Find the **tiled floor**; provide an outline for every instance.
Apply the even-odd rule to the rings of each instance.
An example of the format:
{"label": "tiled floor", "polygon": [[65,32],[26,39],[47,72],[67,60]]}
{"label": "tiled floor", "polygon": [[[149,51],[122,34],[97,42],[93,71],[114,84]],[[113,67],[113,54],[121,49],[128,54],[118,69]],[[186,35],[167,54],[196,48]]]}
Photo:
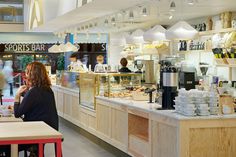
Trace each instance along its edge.
{"label": "tiled floor", "polygon": [[[60,131],[63,135],[64,139],[63,144],[63,157],[113,157],[115,156],[98,145],[97,145],[86,138],[73,129],[63,124],[65,123],[60,122]],[[48,157],[53,157],[54,155],[54,149],[53,145],[49,144],[50,145],[46,145],[45,152],[45,156]]]}

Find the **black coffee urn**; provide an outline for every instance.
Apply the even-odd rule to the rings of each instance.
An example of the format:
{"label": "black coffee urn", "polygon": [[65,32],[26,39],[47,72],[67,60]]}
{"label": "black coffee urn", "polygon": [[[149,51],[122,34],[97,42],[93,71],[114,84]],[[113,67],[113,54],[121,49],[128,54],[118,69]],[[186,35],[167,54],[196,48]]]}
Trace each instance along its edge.
{"label": "black coffee urn", "polygon": [[162,61],[158,63],[162,64],[161,65],[160,74],[160,89],[162,92],[162,108],[160,108],[164,110],[167,109],[174,109],[174,100],[177,94],[178,82],[178,71],[176,67],[170,64],[171,63],[166,61]]}

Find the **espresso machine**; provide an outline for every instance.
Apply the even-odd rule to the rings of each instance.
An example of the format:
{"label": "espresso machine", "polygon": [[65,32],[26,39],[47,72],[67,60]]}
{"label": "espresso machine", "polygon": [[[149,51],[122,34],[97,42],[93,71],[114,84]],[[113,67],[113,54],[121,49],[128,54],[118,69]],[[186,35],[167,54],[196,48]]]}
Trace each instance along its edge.
{"label": "espresso machine", "polygon": [[160,86],[159,93],[161,90],[162,96],[162,108],[160,108],[164,110],[167,109],[174,109],[174,100],[177,94],[178,84],[178,71],[176,67],[172,65],[170,61],[166,60],[163,60],[158,63],[161,65],[160,70]]}
{"label": "espresso machine", "polygon": [[186,90],[195,89],[195,72],[186,72],[183,71],[179,72],[179,88],[185,88]]}
{"label": "espresso machine", "polygon": [[198,82],[197,71],[194,65],[189,64],[185,63],[183,63],[182,63],[180,68],[179,66],[179,89],[181,88],[185,88],[186,90],[195,89],[195,86],[197,83]]}

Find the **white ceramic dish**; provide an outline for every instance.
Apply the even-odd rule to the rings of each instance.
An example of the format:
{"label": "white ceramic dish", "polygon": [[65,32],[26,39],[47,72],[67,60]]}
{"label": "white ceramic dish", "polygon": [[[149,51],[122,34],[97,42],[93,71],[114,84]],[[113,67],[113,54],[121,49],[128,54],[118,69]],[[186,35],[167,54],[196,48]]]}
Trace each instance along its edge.
{"label": "white ceramic dish", "polygon": [[198,113],[199,116],[209,116],[210,114],[210,112],[206,113]]}

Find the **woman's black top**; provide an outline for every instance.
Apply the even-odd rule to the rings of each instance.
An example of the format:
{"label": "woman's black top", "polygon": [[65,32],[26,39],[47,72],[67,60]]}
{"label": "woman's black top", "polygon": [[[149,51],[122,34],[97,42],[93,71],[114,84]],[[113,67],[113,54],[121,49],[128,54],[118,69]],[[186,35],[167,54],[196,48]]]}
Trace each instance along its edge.
{"label": "woman's black top", "polygon": [[131,70],[126,67],[121,67],[123,68],[119,69],[119,72],[124,73],[131,73]]}
{"label": "woman's black top", "polygon": [[51,88],[34,87],[29,90],[29,91],[25,93],[24,97],[21,103],[15,103],[14,106],[14,114],[16,118],[22,117],[24,122],[25,121],[43,121],[55,129],[58,130],[58,116],[56,108],[55,100],[53,90],[52,92]]}

